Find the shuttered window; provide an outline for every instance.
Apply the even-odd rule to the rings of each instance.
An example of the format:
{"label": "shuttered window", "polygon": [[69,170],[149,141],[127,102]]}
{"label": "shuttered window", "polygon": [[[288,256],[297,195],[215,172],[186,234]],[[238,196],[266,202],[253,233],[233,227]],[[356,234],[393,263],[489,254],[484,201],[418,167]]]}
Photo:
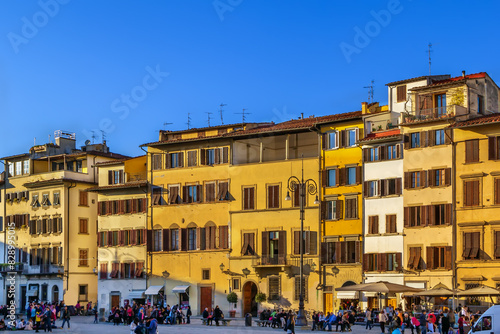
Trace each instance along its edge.
{"label": "shuttered window", "polygon": [[216,186],[214,182],[210,183],[206,183],[205,186],[205,201],[208,202],[214,202],[216,197]]}
{"label": "shuttered window", "polygon": [[386,233],[397,233],[396,216],[395,214],[390,214],[392,215],[386,215]]}
{"label": "shuttered window", "polygon": [[152,157],[152,169],[155,170],[160,170],[162,165],[162,155],[160,154],[153,154]]}
{"label": "shuttered window", "polygon": [[88,219],[80,219],[79,222],[79,233],[82,234],[88,234]]}
{"label": "shuttered window", "polygon": [[397,87],[397,102],[405,102],[407,97],[407,92],[406,85],[402,85]]}
{"label": "shuttered window", "polygon": [[465,141],[465,162],[467,163],[478,162],[479,160],[479,140],[477,139],[472,139],[474,140],[469,140]]}
{"label": "shuttered window", "polygon": [[480,185],[479,180],[473,180],[471,181],[464,181],[464,206],[478,206],[480,202]]}
{"label": "shuttered window", "polygon": [[410,269],[421,269],[421,247],[410,247],[409,258],[407,266]]}
{"label": "shuttered window", "polygon": [[79,252],[79,266],[88,266],[88,249],[80,249]]}
{"label": "shuttered window", "polygon": [[[295,283],[294,296],[294,300],[299,300],[300,294],[300,276],[295,276]],[[307,288],[308,284],[308,278],[307,276],[303,276],[302,282],[303,296],[304,301],[307,301],[308,299],[308,293]]]}
{"label": "shuttered window", "polygon": [[463,247],[464,245],[463,258],[466,259],[470,260],[473,259],[479,259],[480,251],[480,232],[469,232],[467,233],[463,233]]}
{"label": "shuttered window", "polygon": [[82,206],[88,206],[88,192],[80,190],[79,195],[79,205]]}
{"label": "shuttered window", "polygon": [[278,185],[269,185],[267,191],[268,189],[268,208],[272,209],[275,208],[279,208],[280,206],[279,195],[280,197],[280,186]]}
{"label": "shuttered window", "polygon": [[495,247],[494,256],[495,259],[500,259],[500,231],[495,231],[494,234],[495,238],[495,242],[494,247]]}
{"label": "shuttered window", "polygon": [[225,201],[230,199],[229,192],[229,183],[226,181],[219,181],[218,184],[217,200],[220,201]]}
{"label": "shuttered window", "polygon": [[321,218],[324,220],[335,220],[342,219],[343,207],[343,201],[341,200],[333,200],[329,201],[323,201],[321,204]]}
{"label": "shuttered window", "polygon": [[[163,204],[162,195],[162,188],[156,187],[152,189],[152,201],[153,205],[161,205]],[[114,213],[116,213],[115,211]]]}
{"label": "shuttered window", "polygon": [[169,204],[179,204],[181,203],[181,199],[180,195],[179,186],[169,186]]}
{"label": "shuttered window", "polygon": [[268,279],[268,300],[280,300],[281,296],[280,276],[269,276]]}
{"label": "shuttered window", "polygon": [[494,181],[494,204],[500,204],[500,178],[495,178]]}
{"label": "shuttered window", "polygon": [[101,263],[100,268],[100,279],[107,279],[108,275],[108,263]]}
{"label": "shuttered window", "polygon": [[243,210],[254,210],[255,208],[255,187],[247,187],[243,188]]}
{"label": "shuttered window", "polygon": [[194,151],[188,151],[187,154],[188,159],[187,160],[187,166],[190,167],[197,166],[197,151],[193,150]]}
{"label": "shuttered window", "polygon": [[345,218],[348,219],[354,219],[358,217],[357,212],[357,197],[353,198],[346,198],[345,203]]}
{"label": "shuttered window", "polygon": [[255,255],[255,233],[243,233],[243,245],[241,253],[243,255]]}
{"label": "shuttered window", "polygon": [[368,219],[368,233],[371,234],[378,234],[379,232],[379,217],[377,216],[369,216]]}

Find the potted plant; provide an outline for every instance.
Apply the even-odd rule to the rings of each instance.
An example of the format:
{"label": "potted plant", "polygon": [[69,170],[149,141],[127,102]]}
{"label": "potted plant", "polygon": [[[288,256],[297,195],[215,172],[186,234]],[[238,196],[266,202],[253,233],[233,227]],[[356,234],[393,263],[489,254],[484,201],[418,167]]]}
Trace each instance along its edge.
{"label": "potted plant", "polygon": [[267,298],[265,293],[257,293],[255,297],[255,302],[260,303],[264,302],[268,299]]}
{"label": "potted plant", "polygon": [[[234,292],[232,292],[227,295],[227,301],[232,305],[233,303],[235,308],[238,300],[238,297],[236,293]],[[234,310],[230,310],[229,312],[230,318],[235,318],[236,311]]]}

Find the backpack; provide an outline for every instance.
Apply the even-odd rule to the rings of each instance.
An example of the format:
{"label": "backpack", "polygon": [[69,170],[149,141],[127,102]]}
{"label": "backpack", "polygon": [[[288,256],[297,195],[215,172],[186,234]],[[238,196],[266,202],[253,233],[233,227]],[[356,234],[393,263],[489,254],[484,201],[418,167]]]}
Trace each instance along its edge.
{"label": "backpack", "polygon": [[146,328],[142,325],[138,325],[140,326],[137,326],[134,332],[136,334],[146,334]]}

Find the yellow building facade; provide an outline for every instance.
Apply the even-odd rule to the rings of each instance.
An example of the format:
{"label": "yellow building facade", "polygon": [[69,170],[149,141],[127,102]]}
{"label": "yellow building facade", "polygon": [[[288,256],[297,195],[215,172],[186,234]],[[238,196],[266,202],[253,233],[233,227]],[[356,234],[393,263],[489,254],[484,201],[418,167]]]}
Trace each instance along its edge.
{"label": "yellow building facade", "polygon": [[336,292],[335,289],[344,286],[362,283],[363,226],[362,221],[362,151],[358,143],[359,138],[363,138],[363,128],[362,111],[340,114],[338,118],[328,123],[321,124],[320,129],[322,136],[321,165],[322,174],[321,183],[321,197],[322,201],[321,222],[322,242],[321,246],[323,299],[325,312],[331,312],[340,308],[343,303],[356,302],[359,298],[358,294],[353,292]]}
{"label": "yellow building facade", "polygon": [[111,153],[105,144],[83,146],[82,150],[76,150],[74,134],[56,132],[55,142],[30,148],[30,153],[4,158],[8,176],[5,181],[4,198],[5,202],[3,215],[5,224],[4,233],[15,235],[17,272],[15,301],[18,310],[23,310],[28,302],[33,300],[55,302],[64,300],[67,305],[97,301],[97,278],[94,271],[96,267],[97,249],[96,244],[97,198],[96,194],[89,194],[86,190],[97,183],[97,172],[95,163],[123,157]]}

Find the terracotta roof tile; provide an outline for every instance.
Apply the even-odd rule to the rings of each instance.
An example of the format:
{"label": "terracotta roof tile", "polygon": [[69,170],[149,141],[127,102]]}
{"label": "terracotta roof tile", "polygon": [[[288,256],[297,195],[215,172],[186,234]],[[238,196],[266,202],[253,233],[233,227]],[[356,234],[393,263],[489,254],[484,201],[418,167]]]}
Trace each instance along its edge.
{"label": "terracotta roof tile", "polygon": [[133,181],[122,184],[111,185],[98,187],[95,187],[87,189],[86,191],[92,192],[96,192],[100,191],[109,190],[123,189],[130,188],[137,188],[147,186],[148,182],[145,180],[141,181]]}
{"label": "terracotta roof tile", "polygon": [[405,83],[409,83],[422,80],[429,78],[432,80],[434,78],[444,77],[445,76],[450,77],[450,75],[436,75],[432,76],[424,75],[426,76],[421,76],[407,79],[391,82],[386,84],[386,86],[392,86],[401,84]]}
{"label": "terracotta roof tile", "polygon": [[499,123],[500,121],[500,113],[494,113],[496,114],[492,114],[474,118],[468,120],[457,122],[449,127],[453,128],[458,128],[471,126],[487,124],[494,123]]}
{"label": "terracotta roof tile", "polygon": [[370,133],[365,137],[359,140],[361,142],[386,139],[396,138],[400,136],[400,129],[393,129],[387,131]]}
{"label": "terracotta roof tile", "polygon": [[463,76],[459,76],[438,81],[426,86],[421,86],[410,89],[412,90],[420,90],[428,88],[450,84],[454,83],[458,83],[470,79],[486,78],[486,72],[478,72],[480,73],[476,73]]}

